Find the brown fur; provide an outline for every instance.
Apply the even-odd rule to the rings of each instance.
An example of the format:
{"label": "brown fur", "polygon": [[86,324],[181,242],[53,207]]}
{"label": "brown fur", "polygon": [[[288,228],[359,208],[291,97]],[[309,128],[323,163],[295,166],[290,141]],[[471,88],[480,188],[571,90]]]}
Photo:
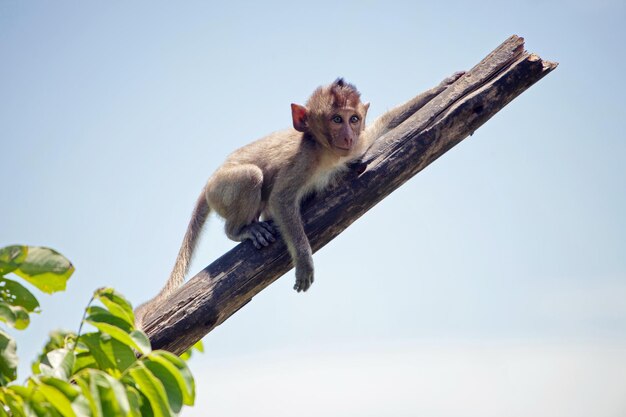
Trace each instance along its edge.
{"label": "brown fur", "polygon": [[[225,233],[231,239],[237,241],[250,240],[258,248],[268,245],[275,240],[276,232],[272,226],[264,220],[272,219],[286,243],[296,268],[296,283],[294,287],[297,291],[306,291],[313,282],[313,269],[312,252],[303,228],[300,212],[300,201],[306,195],[327,185],[344,166],[347,160],[361,155],[364,150],[358,139],[365,125],[365,118],[368,106],[360,103],[360,95],[354,86],[339,79],[330,85],[316,89],[305,107],[292,104],[293,129],[277,132],[249,144],[232,153],[210,178],[197,202],[174,267],[169,279],[159,294],[152,300],[138,307],[135,313],[137,326],[141,328],[144,316],[150,306],[164,299],[183,282],[200,234],[202,226],[211,210],[225,219]],[[333,116],[342,117],[343,123],[339,124],[332,121]],[[359,118],[356,123],[350,122],[350,117]]]}
{"label": "brown fur", "polygon": [[264,220],[272,219],[286,243],[296,270],[296,282],[294,287],[298,292],[308,290],[314,279],[312,251],[304,230],[300,213],[300,202],[305,195],[328,186],[336,174],[346,169],[346,163],[362,156],[373,141],[406,119],[460,76],[456,74],[433,89],[388,112],[379,118],[364,134],[365,119],[369,105],[361,103],[360,94],[355,87],[340,78],[331,84],[315,90],[304,107],[292,103],[292,116],[294,128],[272,134],[249,144],[232,153],[210,178],[198,199],[173,270],[166,284],[156,297],[136,309],[136,326],[142,328],[146,312],[156,303],[160,302],[183,283],[203,225],[211,209],[225,219],[225,230],[228,237],[236,241],[250,240],[259,249],[275,241],[276,230]]}

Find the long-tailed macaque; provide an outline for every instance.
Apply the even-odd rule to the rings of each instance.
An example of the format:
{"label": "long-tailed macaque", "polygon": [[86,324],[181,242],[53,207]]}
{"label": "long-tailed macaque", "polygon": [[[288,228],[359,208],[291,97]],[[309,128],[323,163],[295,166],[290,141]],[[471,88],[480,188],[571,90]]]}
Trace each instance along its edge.
{"label": "long-tailed macaque", "polygon": [[[224,218],[226,235],[234,241],[250,240],[257,249],[267,246],[277,238],[276,226],[286,244],[294,263],[296,279],[294,289],[299,292],[308,290],[315,279],[311,247],[304,231],[299,202],[308,194],[326,187],[336,174],[347,168],[347,163],[361,157],[374,140],[401,123],[463,74],[456,73],[434,88],[395,108],[381,116],[365,132],[365,119],[370,103],[362,104],[357,88],[340,78],[329,85],[317,88],[305,105],[291,104],[293,129],[273,133],[233,152],[208,180],[197,201],[173,270],[165,286],[154,299],[138,307],[135,313],[137,325],[141,327],[143,318],[150,305],[165,298],[183,283],[203,225],[211,210]],[[267,223],[270,218],[275,224]]]}

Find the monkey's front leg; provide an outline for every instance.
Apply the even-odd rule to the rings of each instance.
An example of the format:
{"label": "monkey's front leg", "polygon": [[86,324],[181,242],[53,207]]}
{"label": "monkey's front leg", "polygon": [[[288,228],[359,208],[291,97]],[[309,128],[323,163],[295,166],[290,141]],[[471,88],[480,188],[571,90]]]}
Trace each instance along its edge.
{"label": "monkey's front leg", "polygon": [[293,261],[295,268],[296,281],[294,287],[297,292],[308,290],[314,281],[314,268],[310,244],[304,230],[300,213],[300,208],[297,200],[293,195],[289,195],[282,198],[277,198],[270,202],[270,208],[273,219],[278,226],[280,233],[286,244]]}

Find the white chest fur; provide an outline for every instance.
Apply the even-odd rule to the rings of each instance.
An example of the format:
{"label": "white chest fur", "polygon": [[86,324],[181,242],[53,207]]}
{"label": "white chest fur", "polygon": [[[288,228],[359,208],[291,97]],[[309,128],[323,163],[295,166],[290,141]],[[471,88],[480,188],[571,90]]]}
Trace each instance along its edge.
{"label": "white chest fur", "polygon": [[345,161],[342,160],[337,163],[329,166],[318,168],[312,176],[308,180],[306,184],[303,188],[301,198],[311,193],[322,190],[326,188],[338,177],[336,176],[347,169]]}

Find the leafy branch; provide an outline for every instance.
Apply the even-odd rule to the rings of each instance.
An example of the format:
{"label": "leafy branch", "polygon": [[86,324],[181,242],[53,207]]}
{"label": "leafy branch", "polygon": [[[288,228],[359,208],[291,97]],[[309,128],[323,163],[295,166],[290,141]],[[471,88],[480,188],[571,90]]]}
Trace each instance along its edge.
{"label": "leafy branch", "polygon": [[[135,328],[132,306],[122,295],[110,288],[102,288],[95,291],[85,311],[78,333],[58,331],[52,333],[41,355],[32,365],[33,374],[21,385],[15,384],[18,363],[15,340],[4,330],[0,330],[0,416],[28,417],[33,416],[72,417],[129,416],[134,417],[147,416],[166,417],[178,415],[184,405],[192,406],[195,398],[195,385],[193,377],[184,360],[168,352],[151,349],[150,343],[145,333]],[[0,249],[0,319],[6,326],[21,330],[26,328],[30,322],[30,313],[40,313],[39,303],[34,295],[22,284],[5,276],[11,273],[25,280],[43,292],[52,293],[64,290],[74,268],[66,258],[52,249],[16,245]],[[96,330],[82,334],[83,323],[91,326]],[[202,350],[202,345],[197,345],[196,350]]]}

